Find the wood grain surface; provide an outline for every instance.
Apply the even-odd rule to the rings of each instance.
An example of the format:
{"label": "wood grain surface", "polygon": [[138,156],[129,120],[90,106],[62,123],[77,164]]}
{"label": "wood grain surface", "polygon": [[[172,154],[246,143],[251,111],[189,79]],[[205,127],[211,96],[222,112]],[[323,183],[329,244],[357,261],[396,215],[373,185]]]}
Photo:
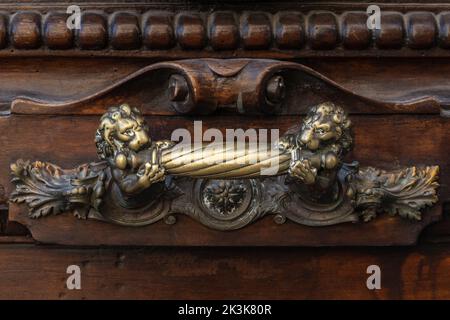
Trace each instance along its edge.
{"label": "wood grain surface", "polygon": [[[80,249],[26,245],[2,245],[0,249],[0,299],[205,299],[449,299],[450,276],[448,272],[450,265],[450,249],[448,245],[419,246],[411,248],[335,248],[210,248],[149,248],[145,249],[115,248]],[[81,267],[81,290],[66,290],[67,266],[75,264]],[[381,270],[381,290],[368,290],[366,286],[368,276],[366,272],[368,265],[378,265]]]}
{"label": "wood grain surface", "polygon": [[[396,110],[405,113],[439,113],[439,109],[449,106],[450,91],[446,89],[450,84],[447,75],[450,71],[448,59],[395,59],[379,58],[375,59],[343,58],[311,59],[291,60],[300,63],[329,79],[352,94],[341,94],[334,88],[320,86],[317,81],[312,83],[298,75],[293,83],[290,76],[285,82],[291,94],[288,105],[290,114],[300,114],[303,109],[296,105],[303,106],[309,96],[319,97],[322,92],[332,97],[339,96],[351,112],[374,113],[386,113],[388,110],[356,100],[351,95],[356,95],[378,101],[381,105],[394,104],[399,108],[403,105],[410,105],[409,110]],[[160,60],[151,59],[73,58],[28,58],[0,58],[0,111],[8,112],[14,99],[27,98],[49,103],[77,101],[114,85],[130,75]],[[114,103],[121,99],[126,99],[134,103],[149,114],[166,114],[176,115],[175,110],[167,104],[166,92],[168,79],[167,72],[158,71],[156,75],[147,77],[111,92],[102,101],[90,102],[83,107],[69,110],[74,114],[79,113],[83,110],[95,109],[99,115],[100,103]],[[190,58],[189,54],[179,54],[176,59]],[[299,90],[303,94],[295,96],[295,90]],[[416,106],[410,104],[415,101],[421,103]],[[175,57],[167,57],[166,60],[173,60]],[[308,95],[308,90],[315,93]],[[221,58],[229,57],[224,54]],[[206,52],[204,56],[210,57]],[[126,91],[131,87],[131,92]]]}

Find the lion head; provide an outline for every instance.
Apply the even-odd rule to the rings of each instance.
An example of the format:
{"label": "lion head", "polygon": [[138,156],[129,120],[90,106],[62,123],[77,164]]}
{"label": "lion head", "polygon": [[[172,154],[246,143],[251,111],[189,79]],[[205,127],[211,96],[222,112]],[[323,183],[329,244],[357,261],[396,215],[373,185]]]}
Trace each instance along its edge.
{"label": "lion head", "polygon": [[124,104],[118,107],[112,107],[101,117],[99,126],[96,132],[95,140],[98,154],[100,158],[105,160],[109,159],[118,153],[127,154],[131,151],[136,152],[140,151],[147,147],[151,144],[151,140],[148,134],[148,128],[143,117],[137,108],[131,108],[128,104]]}
{"label": "lion head", "polygon": [[303,122],[300,131],[296,137],[296,142],[297,146],[314,151],[326,146],[334,145],[340,150],[334,150],[339,153],[345,153],[351,149],[352,144],[351,123],[342,107],[337,106],[330,102],[325,102],[311,108]]}

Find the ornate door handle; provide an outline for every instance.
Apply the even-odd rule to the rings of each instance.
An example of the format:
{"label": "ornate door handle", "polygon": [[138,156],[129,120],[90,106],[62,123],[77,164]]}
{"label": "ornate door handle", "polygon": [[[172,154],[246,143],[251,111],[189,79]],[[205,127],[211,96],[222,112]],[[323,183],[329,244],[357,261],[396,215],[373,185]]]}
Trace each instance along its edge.
{"label": "ornate door handle", "polygon": [[282,223],[287,219],[306,225],[321,226],[362,219],[368,221],[383,211],[415,220],[421,220],[421,209],[437,202],[438,166],[410,167],[393,171],[386,171],[370,167],[360,168],[358,163],[346,164],[342,160],[352,146],[351,122],[341,106],[328,102],[311,107],[300,128],[284,135],[274,146],[244,144],[242,148],[236,148],[236,143],[210,145],[151,140],[145,120],[138,110],[125,105],[111,108],[102,116],[95,139],[100,162],[82,165],[74,169],[65,170],[49,163],[18,160],[11,168],[16,190],[11,194],[10,201],[25,204],[29,207],[29,216],[33,218],[70,211],[80,218],[94,218],[127,225],[145,225],[163,219],[169,224],[176,222],[174,213],[186,213],[209,227],[222,230],[237,229],[267,214],[274,214],[276,223]]}

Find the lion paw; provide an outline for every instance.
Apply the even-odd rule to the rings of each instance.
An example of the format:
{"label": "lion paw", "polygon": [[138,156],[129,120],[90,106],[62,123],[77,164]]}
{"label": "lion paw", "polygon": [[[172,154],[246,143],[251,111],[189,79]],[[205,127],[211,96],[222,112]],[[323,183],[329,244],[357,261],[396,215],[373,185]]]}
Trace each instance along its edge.
{"label": "lion paw", "polygon": [[301,181],[302,183],[307,184],[314,184],[316,180],[317,173],[317,169],[311,166],[311,164],[309,160],[305,159],[301,160],[298,160],[291,163],[289,170],[289,174],[294,177]]}
{"label": "lion paw", "polygon": [[161,166],[157,164],[146,163],[143,168],[138,173],[139,179],[141,183],[147,186],[149,186],[152,184],[163,181],[165,178],[165,169]]}

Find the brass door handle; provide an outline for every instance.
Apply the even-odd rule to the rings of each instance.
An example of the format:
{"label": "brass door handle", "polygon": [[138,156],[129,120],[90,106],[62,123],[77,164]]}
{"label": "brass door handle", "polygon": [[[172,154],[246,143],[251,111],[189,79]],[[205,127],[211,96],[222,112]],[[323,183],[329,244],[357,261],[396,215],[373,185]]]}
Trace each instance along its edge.
{"label": "brass door handle", "polygon": [[80,218],[90,217],[127,225],[145,225],[163,219],[168,223],[175,222],[174,213],[186,213],[211,228],[223,230],[238,229],[267,214],[274,214],[276,223],[282,223],[287,219],[306,225],[320,226],[361,219],[367,221],[375,217],[377,212],[386,211],[391,214],[415,220],[421,220],[421,209],[437,202],[438,166],[412,167],[394,171],[386,171],[370,167],[360,168],[357,163],[345,164],[342,159],[352,147],[351,120],[341,107],[327,101],[311,108],[297,131],[285,135],[271,146],[247,143],[237,148],[235,143],[214,145],[189,143],[185,144],[168,141],[151,141],[145,120],[138,110],[127,105],[111,108],[101,118],[95,140],[101,162],[83,165],[71,170],[64,170],[52,164],[19,160],[10,166],[16,190],[11,194],[10,201],[27,204],[31,218],[72,211]]}

